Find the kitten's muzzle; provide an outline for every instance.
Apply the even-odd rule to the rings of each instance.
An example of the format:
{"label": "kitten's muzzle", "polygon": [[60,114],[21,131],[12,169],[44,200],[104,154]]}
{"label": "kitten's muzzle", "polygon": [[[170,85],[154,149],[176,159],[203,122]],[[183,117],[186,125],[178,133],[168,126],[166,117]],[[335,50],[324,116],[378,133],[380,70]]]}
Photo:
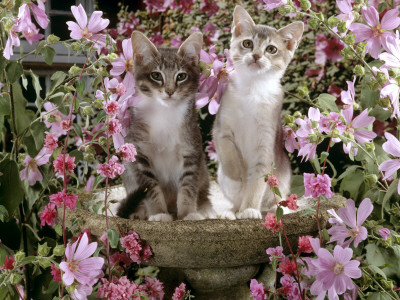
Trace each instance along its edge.
{"label": "kitten's muzzle", "polygon": [[170,97],[174,94],[175,90],[166,89],[165,91],[169,96]]}
{"label": "kitten's muzzle", "polygon": [[255,64],[260,58],[260,55],[256,54],[251,55],[253,56]]}

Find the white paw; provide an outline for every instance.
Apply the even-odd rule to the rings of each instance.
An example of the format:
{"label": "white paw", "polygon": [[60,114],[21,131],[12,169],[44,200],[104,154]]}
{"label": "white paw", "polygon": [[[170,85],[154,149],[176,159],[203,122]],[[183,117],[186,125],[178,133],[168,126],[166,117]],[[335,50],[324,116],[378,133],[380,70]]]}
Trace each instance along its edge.
{"label": "white paw", "polygon": [[221,215],[221,219],[235,220],[236,219],[235,215],[232,211],[228,210],[224,211]]}
{"label": "white paw", "polygon": [[260,211],[255,209],[250,208],[248,208],[243,211],[244,212],[237,212],[236,214],[236,218],[239,219],[262,219],[262,216]]}
{"label": "white paw", "polygon": [[205,218],[202,214],[198,213],[190,213],[184,217],[183,220],[204,220]]}
{"label": "white paw", "polygon": [[149,221],[164,222],[166,222],[173,221],[173,217],[169,214],[163,213],[158,213],[160,214],[153,215],[149,217]]}

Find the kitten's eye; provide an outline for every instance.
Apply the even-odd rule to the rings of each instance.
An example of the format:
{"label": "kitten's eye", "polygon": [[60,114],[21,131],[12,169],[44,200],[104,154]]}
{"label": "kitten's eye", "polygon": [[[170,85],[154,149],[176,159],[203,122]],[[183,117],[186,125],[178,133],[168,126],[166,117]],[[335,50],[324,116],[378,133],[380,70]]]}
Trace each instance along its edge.
{"label": "kitten's eye", "polygon": [[277,52],[277,48],[275,46],[269,45],[268,47],[267,45],[266,51],[267,53],[274,54]]}
{"label": "kitten's eye", "polygon": [[242,43],[243,47],[246,48],[253,48],[253,42],[250,40],[244,40]]}
{"label": "kitten's eye", "polygon": [[182,81],[186,79],[187,75],[186,73],[179,73],[176,78],[177,81]]}
{"label": "kitten's eye", "polygon": [[160,81],[162,80],[162,76],[160,72],[152,72],[150,75],[152,79],[157,80],[155,81]]}

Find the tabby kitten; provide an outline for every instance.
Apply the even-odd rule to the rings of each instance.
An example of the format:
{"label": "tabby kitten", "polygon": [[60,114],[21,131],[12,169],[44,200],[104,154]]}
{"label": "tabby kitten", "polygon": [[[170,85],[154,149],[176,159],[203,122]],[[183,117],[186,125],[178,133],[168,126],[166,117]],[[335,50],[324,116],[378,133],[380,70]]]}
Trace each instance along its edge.
{"label": "tabby kitten", "polygon": [[271,189],[265,184],[263,175],[273,171],[279,181],[279,186],[283,199],[290,192],[291,174],[290,162],[283,149],[282,137],[281,112],[283,97],[283,93],[280,81],[298,45],[303,32],[304,26],[302,22],[294,22],[289,25],[278,30],[264,25],[256,25],[249,14],[240,6],[236,6],[234,10],[230,51],[235,71],[230,78],[227,88],[221,100],[221,105],[217,114],[213,130],[213,136],[219,161],[218,176],[218,182],[225,196],[233,205],[233,209],[225,211],[221,217],[228,219],[262,218],[261,211],[271,210],[275,203]]}
{"label": "tabby kitten", "polygon": [[203,39],[201,33],[194,33],[178,48],[156,48],[153,43],[140,32],[132,32],[131,38],[135,65],[134,74],[137,94],[142,100],[131,110],[131,125],[125,141],[135,144],[137,151],[136,161],[132,163],[125,163],[124,183],[127,193],[127,197],[120,205],[117,213],[120,217],[147,219],[151,221],[171,221],[175,218],[187,220],[199,220],[210,216],[214,213],[208,197],[209,179],[205,159],[202,149],[202,138],[197,122],[197,115],[195,109],[195,97],[198,87],[200,71],[198,65]]}

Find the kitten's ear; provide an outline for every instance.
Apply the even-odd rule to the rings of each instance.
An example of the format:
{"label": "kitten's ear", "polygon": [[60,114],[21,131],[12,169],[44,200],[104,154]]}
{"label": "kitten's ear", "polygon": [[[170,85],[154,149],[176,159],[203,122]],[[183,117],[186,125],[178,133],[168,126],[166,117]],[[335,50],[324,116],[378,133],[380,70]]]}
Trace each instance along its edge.
{"label": "kitten's ear", "polygon": [[286,41],[286,48],[290,51],[292,52],[292,56],[298,46],[304,30],[304,23],[300,21],[296,21],[278,30],[279,35]]}
{"label": "kitten's ear", "polygon": [[255,25],[255,24],[251,17],[248,13],[242,6],[238,5],[236,5],[233,15],[233,22],[231,31],[234,37],[237,37],[246,32],[251,32],[251,30]]}
{"label": "kitten's ear", "polygon": [[202,48],[203,41],[203,37],[202,33],[198,32],[195,32],[190,35],[182,44],[179,48],[178,51],[178,55],[185,58],[190,60],[195,65],[197,65],[199,61],[200,57],[200,52]]}
{"label": "kitten's ear", "polygon": [[141,65],[142,64],[146,64],[150,61],[155,57],[159,56],[159,53],[157,49],[153,43],[142,33],[138,31],[134,31],[131,36],[131,40],[133,53],[133,56],[135,64]]}

